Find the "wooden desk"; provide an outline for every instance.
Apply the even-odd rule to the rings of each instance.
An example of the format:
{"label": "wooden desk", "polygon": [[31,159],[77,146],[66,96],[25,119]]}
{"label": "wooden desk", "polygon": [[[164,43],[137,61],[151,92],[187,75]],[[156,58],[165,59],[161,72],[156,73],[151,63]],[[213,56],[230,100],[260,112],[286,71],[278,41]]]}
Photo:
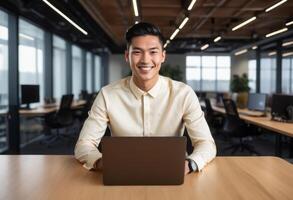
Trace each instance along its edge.
{"label": "wooden desk", "polygon": [[7,114],[8,110],[9,109],[0,109],[0,116],[5,116]]}
{"label": "wooden desk", "polygon": [[[269,115],[265,117],[254,117],[246,115],[240,114],[239,115],[240,118],[248,123],[253,124],[258,126],[275,132],[291,137],[293,137],[293,123],[285,123],[271,120],[271,119],[270,115]],[[225,109],[220,107],[213,106],[214,111],[219,112],[224,114],[225,113]],[[243,109],[237,109],[241,111],[246,111]]]}
{"label": "wooden desk", "polygon": [[102,183],[102,174],[99,172],[87,171],[71,156],[11,155],[0,155],[0,178],[1,182],[0,193],[0,199],[11,200],[21,199],[22,200],[38,200],[95,199],[127,200],[131,199],[140,200],[188,200],[192,199],[199,200],[203,199],[208,200],[221,199],[225,200],[244,199],[250,200],[265,199],[292,199],[293,195],[292,184],[293,186],[293,165],[279,158],[273,157],[218,157],[205,168],[202,172],[191,174],[185,177],[185,184],[177,186],[104,186]]}
{"label": "wooden desk", "polygon": [[[245,112],[245,109],[238,109],[239,112],[239,117],[247,123],[255,125],[266,129],[272,131],[276,133],[275,154],[277,156],[281,156],[282,154],[282,137],[281,135],[289,136],[290,138],[290,150],[289,157],[293,157],[293,123],[287,123],[275,121],[271,120],[271,118],[270,114],[264,117],[255,117],[242,114],[240,114],[241,112]],[[221,107],[219,107],[212,105],[214,111],[225,114],[225,109]]]}
{"label": "wooden desk", "polygon": [[[34,117],[43,116],[57,111],[59,106],[57,103],[55,106],[49,107],[46,108],[46,107],[41,106],[35,109],[26,110],[24,109],[20,109],[19,112],[21,116],[32,117]],[[78,109],[85,105],[87,101],[81,100],[78,101],[73,101],[72,105],[72,109]]]}

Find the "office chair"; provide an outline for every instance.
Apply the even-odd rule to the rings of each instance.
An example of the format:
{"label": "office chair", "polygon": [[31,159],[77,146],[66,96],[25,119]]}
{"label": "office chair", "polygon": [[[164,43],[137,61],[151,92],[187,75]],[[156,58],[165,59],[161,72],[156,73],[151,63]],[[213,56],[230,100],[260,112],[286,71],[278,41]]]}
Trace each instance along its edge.
{"label": "office chair", "polygon": [[225,149],[223,150],[228,150],[232,149],[231,154],[235,154],[236,151],[240,149],[242,151],[247,150],[249,153],[259,155],[259,154],[252,145],[244,141],[249,137],[250,137],[258,135],[257,131],[250,127],[241,120],[238,113],[236,105],[234,101],[230,99],[223,99],[224,107],[225,107],[226,115],[223,126],[223,128],[217,133],[225,135],[224,136],[232,141],[233,137],[239,139],[239,143],[235,143],[229,146]]}
{"label": "office chair", "polygon": [[84,100],[86,100],[86,104],[79,110],[77,110],[74,114],[75,117],[82,123],[86,120],[88,116],[88,112],[89,112],[92,106],[97,95],[97,93],[90,93],[92,94],[88,94],[86,99]]}
{"label": "office chair", "polygon": [[206,92],[200,91],[195,91],[196,94],[199,100],[202,100],[206,98],[207,94]]}
{"label": "office chair", "polygon": [[186,147],[186,151],[189,156],[192,152],[193,152],[194,148],[192,145],[192,143],[187,131],[187,129],[185,128],[183,136],[186,137],[186,142],[187,140]]}
{"label": "office chair", "polygon": [[45,142],[48,146],[54,142],[58,140],[66,138],[70,138],[70,134],[61,134],[59,131],[60,128],[64,128],[68,127],[72,125],[74,121],[73,114],[71,107],[71,106],[73,99],[74,94],[70,94],[66,95],[63,95],[61,101],[60,107],[56,113],[45,118],[45,124],[50,128],[50,132],[52,129],[56,129],[56,135],[53,135]]}
{"label": "office chair", "polygon": [[205,103],[205,113],[207,122],[211,127],[216,128],[220,128],[222,125],[223,120],[223,116],[220,114],[215,112],[213,109],[209,98],[206,98],[204,99]]}
{"label": "office chair", "polygon": [[79,99],[82,100],[87,100],[89,93],[88,94],[87,90],[81,90],[80,94],[79,95]]}
{"label": "office chair", "polygon": [[5,146],[7,145],[7,137],[6,133],[7,129],[7,126],[6,122],[7,124],[5,117],[6,119],[6,115],[4,116],[0,116],[0,149]]}

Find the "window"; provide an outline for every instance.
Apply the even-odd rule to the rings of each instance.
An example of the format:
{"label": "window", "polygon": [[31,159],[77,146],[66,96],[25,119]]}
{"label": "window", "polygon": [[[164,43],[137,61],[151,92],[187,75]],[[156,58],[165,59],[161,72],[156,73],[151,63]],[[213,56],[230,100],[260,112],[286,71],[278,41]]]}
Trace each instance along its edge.
{"label": "window", "polygon": [[[19,85],[28,84],[39,85],[40,91],[40,103],[42,104],[44,100],[44,63],[43,59],[44,53],[44,31],[30,23],[22,19],[19,19],[19,34],[18,32],[19,39],[19,43],[18,47],[19,51],[19,58],[18,62],[19,70]],[[27,118],[20,118],[20,142],[22,146],[34,138],[38,137],[43,127],[36,125],[41,123],[39,118],[35,118],[31,119]],[[32,107],[38,106],[38,103],[32,105]]]}
{"label": "window", "polygon": [[201,86],[201,57],[199,56],[187,56],[186,59],[186,67],[187,65],[186,71],[186,75],[187,83],[191,86],[196,90],[200,90]]}
{"label": "window", "polygon": [[93,92],[92,89],[92,54],[89,52],[87,52],[86,55],[86,88],[89,93]]}
{"label": "window", "polygon": [[248,74],[249,84],[250,92],[256,92],[256,60],[249,60],[248,63]]}
{"label": "window", "polygon": [[8,15],[0,10],[0,78],[1,82],[0,87],[0,106],[3,107],[8,105]]}
{"label": "window", "polygon": [[208,91],[215,91],[216,89],[216,57],[214,56],[202,56],[202,86],[201,90]]}
{"label": "window", "polygon": [[40,101],[43,102],[44,96],[44,76],[43,72],[44,66],[43,58],[44,48],[44,31],[39,28],[33,25],[26,21],[19,19],[19,84],[36,84],[40,85]]}
{"label": "window", "polygon": [[75,98],[78,98],[80,93],[82,89],[82,52],[80,48],[76,46],[73,45],[72,48],[72,90]]}
{"label": "window", "polygon": [[99,91],[101,87],[101,76],[100,78],[101,74],[101,60],[100,56],[95,56],[95,89],[94,87],[95,91]]}
{"label": "window", "polygon": [[60,100],[61,99],[62,95],[66,94],[66,41],[59,37],[54,35],[53,38],[53,96],[58,99]]}
{"label": "window", "polygon": [[276,90],[276,58],[261,58],[260,75],[260,92],[263,93],[270,94],[275,92]]}
{"label": "window", "polygon": [[293,58],[291,57],[287,57],[282,59],[282,91],[283,93],[292,94],[293,92]]}
{"label": "window", "polygon": [[[0,113],[3,112],[3,113],[7,112],[8,104],[8,15],[4,12],[0,10],[0,78],[1,82],[0,87]],[[7,143],[7,119],[5,115],[0,115],[0,153],[5,150],[6,150],[8,146]]]}
{"label": "window", "polygon": [[230,75],[230,67],[231,65],[230,56],[186,56],[186,74],[187,84],[191,86],[194,90],[201,91],[229,91]]}
{"label": "window", "polygon": [[217,56],[217,80],[217,91],[228,91],[230,86],[230,77],[231,71],[230,73],[231,60],[229,56]]}

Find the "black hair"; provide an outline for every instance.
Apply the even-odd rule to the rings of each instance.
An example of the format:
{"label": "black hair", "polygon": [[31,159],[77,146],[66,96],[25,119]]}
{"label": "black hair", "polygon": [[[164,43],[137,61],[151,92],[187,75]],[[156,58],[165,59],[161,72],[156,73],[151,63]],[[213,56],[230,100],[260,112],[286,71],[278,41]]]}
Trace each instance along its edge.
{"label": "black hair", "polygon": [[164,40],[163,36],[159,28],[156,26],[150,23],[144,22],[140,22],[136,24],[135,24],[132,26],[126,31],[125,38],[127,42],[127,50],[131,44],[133,38],[138,36],[151,35],[156,36],[158,37],[161,44],[163,47]]}

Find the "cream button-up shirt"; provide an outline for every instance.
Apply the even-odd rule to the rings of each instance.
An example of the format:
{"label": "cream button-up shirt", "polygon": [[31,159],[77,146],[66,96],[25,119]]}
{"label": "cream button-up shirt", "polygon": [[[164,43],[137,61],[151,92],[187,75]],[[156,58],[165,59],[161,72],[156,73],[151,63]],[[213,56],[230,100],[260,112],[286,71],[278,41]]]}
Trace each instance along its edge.
{"label": "cream button-up shirt", "polygon": [[216,156],[216,147],[197,97],[191,87],[181,82],[172,80],[166,77],[160,76],[157,82],[151,90],[145,92],[138,88],[133,81],[132,77],[128,77],[119,81],[103,87],[96,98],[81,131],[79,138],[75,147],[75,157],[88,169],[92,169],[95,163],[102,155],[97,148],[105,132],[108,125],[113,136],[183,136],[185,126],[194,147],[193,153],[187,157],[194,160],[200,170]]}

